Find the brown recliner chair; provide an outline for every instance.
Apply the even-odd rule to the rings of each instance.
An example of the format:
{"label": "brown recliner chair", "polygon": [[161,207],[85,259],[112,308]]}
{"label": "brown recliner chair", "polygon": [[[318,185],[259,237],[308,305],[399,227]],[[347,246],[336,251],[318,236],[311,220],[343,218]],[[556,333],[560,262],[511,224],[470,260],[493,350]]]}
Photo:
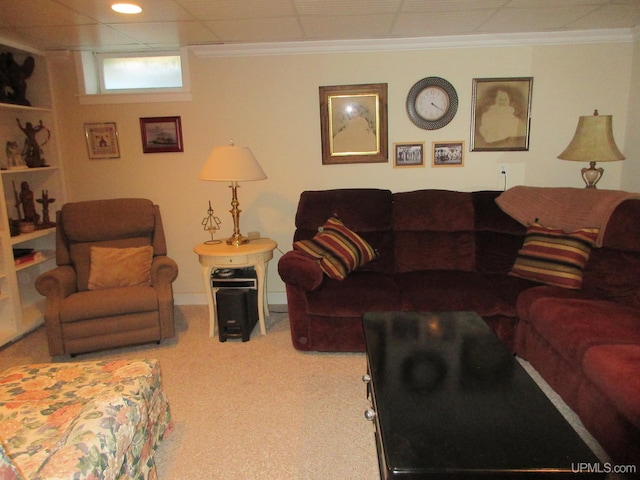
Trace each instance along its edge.
{"label": "brown recliner chair", "polygon": [[56,252],[56,268],[39,276],[36,280],[36,289],[46,297],[45,325],[50,355],[75,354],[115,347],[159,341],[175,336],[172,282],[177,278],[178,265],[168,256],[159,207],[146,199],[110,199],[65,204],[57,213]]}

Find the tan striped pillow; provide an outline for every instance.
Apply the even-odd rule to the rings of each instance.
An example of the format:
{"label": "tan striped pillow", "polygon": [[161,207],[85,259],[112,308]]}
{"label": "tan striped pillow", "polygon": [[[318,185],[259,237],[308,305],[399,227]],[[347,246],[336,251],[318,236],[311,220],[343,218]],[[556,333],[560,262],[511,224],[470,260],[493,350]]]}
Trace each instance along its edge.
{"label": "tan striped pillow", "polygon": [[320,229],[319,233],[315,235],[313,239],[297,241],[293,245],[294,250],[300,251],[317,261],[325,274],[333,279],[342,280],[353,270],[377,258],[379,254],[363,238],[345,226],[337,216],[331,216]]}
{"label": "tan striped pillow", "polygon": [[583,270],[590,255],[591,249],[595,244],[599,232],[597,228],[587,228],[568,233],[556,228],[548,228],[536,223],[528,227],[523,246],[520,250],[510,273],[511,275],[550,285],[571,289],[577,289],[581,288]]}

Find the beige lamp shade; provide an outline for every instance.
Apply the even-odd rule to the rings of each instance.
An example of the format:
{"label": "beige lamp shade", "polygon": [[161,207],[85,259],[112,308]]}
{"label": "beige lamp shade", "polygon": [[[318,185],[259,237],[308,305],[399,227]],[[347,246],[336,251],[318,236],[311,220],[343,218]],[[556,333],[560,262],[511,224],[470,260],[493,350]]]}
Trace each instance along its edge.
{"label": "beige lamp shade", "polygon": [[624,160],[625,158],[618,148],[613,137],[612,126],[612,116],[608,115],[599,116],[596,109],[593,116],[580,116],[578,124],[573,138],[568,146],[557,158],[565,160],[589,162],[590,167],[581,169],[581,174],[587,188],[594,188],[605,172],[603,168],[596,168],[596,162],[607,162]]}
{"label": "beige lamp shade", "polygon": [[606,162],[624,160],[625,158],[616,145],[613,135],[612,128],[612,116],[608,115],[598,115],[597,109],[592,116],[580,116],[578,124],[573,138],[568,146],[558,157],[560,159],[573,161],[594,162]]}
{"label": "beige lamp shade", "polygon": [[230,146],[218,146],[213,149],[200,173],[198,178],[202,180],[238,182],[262,180],[268,178],[249,148],[237,146],[232,143]]}

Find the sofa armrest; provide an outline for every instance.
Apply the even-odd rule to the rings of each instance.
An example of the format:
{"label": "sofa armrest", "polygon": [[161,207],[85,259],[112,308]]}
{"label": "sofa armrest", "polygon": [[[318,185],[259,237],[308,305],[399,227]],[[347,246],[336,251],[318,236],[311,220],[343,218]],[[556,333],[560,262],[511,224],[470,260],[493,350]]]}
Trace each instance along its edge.
{"label": "sofa armrest", "polygon": [[305,291],[313,291],[319,288],[322,283],[324,278],[324,274],[317,262],[297,251],[289,251],[282,256],[278,263],[278,271],[281,278],[285,283],[298,287]]}

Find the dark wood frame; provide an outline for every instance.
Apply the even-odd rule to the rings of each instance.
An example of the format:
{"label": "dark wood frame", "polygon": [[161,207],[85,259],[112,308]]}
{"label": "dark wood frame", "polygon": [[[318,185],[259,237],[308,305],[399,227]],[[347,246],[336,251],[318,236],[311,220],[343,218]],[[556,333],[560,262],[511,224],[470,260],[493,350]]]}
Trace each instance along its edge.
{"label": "dark wood frame", "polygon": [[[516,78],[473,78],[472,101],[471,144],[470,151],[528,151],[529,147],[533,77],[520,77]],[[499,113],[491,116],[494,129],[486,129],[483,136],[483,117],[490,109],[495,111],[499,108],[512,109],[504,113]],[[499,107],[497,98],[498,92],[505,92],[508,96],[509,106]],[[506,132],[517,131],[516,135],[510,135]]]}
{"label": "dark wood frame", "polygon": [[[179,152],[183,152],[183,144],[181,124],[181,116],[172,116],[170,117],[152,117],[140,118],[140,123],[143,151],[145,153]],[[159,129],[154,133],[152,129]]]}
{"label": "dark wood frame", "polygon": [[[363,85],[319,86],[322,153],[322,164],[373,163],[388,162],[387,84],[361,84]],[[361,146],[352,149],[336,147],[335,142],[337,135],[348,128],[347,121],[357,119],[359,126],[365,121],[363,132],[368,132],[361,136]],[[338,110],[344,106],[350,109],[341,119]],[[375,137],[375,146],[369,145],[370,139],[365,138],[372,133]],[[351,114],[350,118],[343,122],[344,117]],[[357,135],[356,140],[348,145],[357,143]]]}

